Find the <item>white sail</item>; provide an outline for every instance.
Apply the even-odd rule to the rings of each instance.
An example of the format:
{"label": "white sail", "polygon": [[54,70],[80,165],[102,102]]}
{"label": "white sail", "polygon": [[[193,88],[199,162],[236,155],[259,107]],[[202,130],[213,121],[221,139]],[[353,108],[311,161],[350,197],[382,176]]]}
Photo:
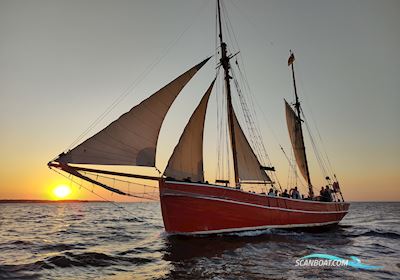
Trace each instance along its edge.
{"label": "white sail", "polygon": [[239,177],[241,181],[247,180],[250,181],[259,181],[270,182],[271,180],[262,168],[262,167],[257,157],[251,147],[242,129],[233,110],[233,123],[234,127],[236,148],[237,162],[237,168]]}
{"label": "white sail", "polygon": [[195,74],[209,59],[207,59],[185,72],[167,85],[136,106],[96,134],[68,152],[61,155],[56,161],[64,163],[110,165],[155,166],[156,147],[160,129],[165,116],[173,102],[179,93]]}
{"label": "white sail", "polygon": [[204,181],[203,156],[203,138],[205,117],[209,98],[215,81],[214,80],[202,98],[199,104],[192,115],[181,136],[179,141],[170,158],[164,173],[167,177],[171,177],[178,180],[183,180],[188,178],[192,181]]}
{"label": "white sail", "polygon": [[305,148],[303,139],[302,130],[298,118],[293,110],[285,99],[285,105],[286,117],[287,125],[291,142],[293,149],[297,165],[302,175],[308,183],[310,180],[307,163],[306,159]]}

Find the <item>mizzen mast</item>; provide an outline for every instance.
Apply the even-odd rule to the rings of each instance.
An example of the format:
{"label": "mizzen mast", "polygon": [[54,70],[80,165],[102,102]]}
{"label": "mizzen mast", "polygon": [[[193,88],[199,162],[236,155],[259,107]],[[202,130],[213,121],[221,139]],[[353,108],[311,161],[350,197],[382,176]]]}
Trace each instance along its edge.
{"label": "mizzen mast", "polygon": [[290,52],[290,56],[288,61],[288,65],[291,66],[293,83],[295,97],[295,101],[294,106],[296,110],[296,120],[298,124],[299,131],[298,132],[299,137],[300,135],[302,145],[301,146],[302,151],[304,159],[304,164],[307,182],[309,190],[309,196],[312,197],[314,196],[313,187],[311,181],[306,153],[305,149],[303,132],[302,131],[302,126],[301,111],[300,102],[298,97],[296,83],[294,69],[294,61],[295,59],[294,54],[291,50]]}
{"label": "mizzen mast", "polygon": [[218,14],[219,34],[219,38],[221,51],[221,55],[220,62],[224,70],[224,77],[227,96],[227,105],[228,115],[229,131],[231,143],[233,159],[234,172],[235,182],[235,186],[240,189],[240,187],[237,156],[235,135],[233,110],[231,93],[230,80],[232,78],[230,75],[230,65],[229,61],[230,57],[227,54],[227,46],[223,39],[222,32],[221,15],[220,0],[217,1],[218,10],[217,8]]}

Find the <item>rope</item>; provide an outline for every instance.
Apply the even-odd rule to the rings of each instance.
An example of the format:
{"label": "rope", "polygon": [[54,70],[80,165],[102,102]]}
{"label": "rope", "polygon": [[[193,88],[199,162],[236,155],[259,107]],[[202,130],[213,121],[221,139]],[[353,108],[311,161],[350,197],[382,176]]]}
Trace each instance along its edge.
{"label": "rope", "polygon": [[[261,30],[258,25],[257,25],[249,18],[253,18],[249,16],[248,16],[242,9],[238,7],[237,3],[234,2],[236,1],[230,1],[237,10],[240,16],[248,22],[251,26],[250,30],[254,31],[257,36],[254,37],[258,39],[260,39],[259,38],[263,40],[265,44],[266,48],[267,47],[275,46],[275,42],[271,41],[268,41],[265,36],[261,36],[259,35],[264,33],[261,31],[265,31],[265,29]],[[243,3],[245,3],[244,0]]]}
{"label": "rope", "polygon": [[328,173],[325,163],[318,150],[317,145],[314,140],[311,130],[305,117],[303,111],[302,112],[302,113],[304,121],[310,140],[313,150],[320,168],[322,173],[325,177],[329,174]]}
{"label": "rope", "polygon": [[[310,101],[309,103],[307,92],[305,89],[301,74],[302,71],[298,71],[298,80],[300,85],[302,89],[303,94],[305,98],[305,103],[307,104],[308,110],[310,113],[311,118],[313,126],[318,136],[321,148],[318,148],[318,145],[316,145],[318,153],[319,154],[320,154],[319,150],[322,150],[322,155],[320,155],[320,156],[324,163],[327,171],[327,174],[334,177],[335,171],[330,161],[327,151],[325,147],[324,141],[322,137],[316,121],[313,113],[312,106],[310,106]],[[300,62],[299,60],[297,63],[297,68],[301,67]],[[305,119],[305,117],[304,112],[302,110],[302,114]],[[318,144],[315,140],[315,136],[314,139],[314,143]],[[311,132],[311,127],[310,130]]]}
{"label": "rope", "polygon": [[[170,51],[180,40],[189,29],[193,26],[195,22],[200,16],[202,11],[209,4],[206,1],[196,12],[191,23],[180,33],[176,39],[172,41],[164,51],[151,63],[146,68],[128,87],[128,88],[123,91],[121,95],[116,98],[105,110],[94,121],[90,123],[89,127],[80,134],[69,146],[65,151],[65,152],[69,150],[76,145],[96,126],[119,104],[143,81]],[[52,159],[55,160],[56,158]]]}
{"label": "rope", "polygon": [[[238,79],[235,72],[231,66],[231,74],[233,78],[234,84],[239,97],[240,105],[242,109],[245,121],[247,133],[249,136],[250,143],[253,149],[257,155],[262,165],[266,165],[266,163],[270,166],[272,166],[271,161],[267,152],[263,141],[261,137],[261,132],[259,128],[258,121],[255,111],[254,103],[252,99],[252,93],[245,74],[241,70],[236,59],[236,64],[239,71],[239,75],[241,80],[245,85],[245,89],[244,93],[250,92],[248,94],[250,101],[250,108],[246,99],[247,99],[242,90],[239,84]],[[223,26],[225,27],[226,33],[225,31],[226,36],[231,43],[230,46],[233,47],[229,51],[235,50],[240,50],[237,38],[229,18],[227,9],[223,2],[221,5],[221,12],[225,15],[223,18]],[[281,190],[283,190],[278,177],[272,172],[270,175],[275,181],[278,185]],[[238,56],[242,57],[241,52],[238,52]],[[237,100],[233,99],[233,103]],[[273,184],[272,186],[274,189],[275,187]],[[237,53],[236,51],[232,53]]]}
{"label": "rope", "polygon": [[[84,186],[83,184],[76,181],[74,181],[71,177],[71,182],[72,182],[88,191],[92,193],[106,202],[110,203],[111,204],[117,208],[117,209],[122,210],[128,213],[137,218],[138,218],[137,215],[128,210],[124,207],[110,200],[109,200]],[[60,172],[59,171],[52,168],[50,169],[57,173],[63,177],[68,179],[68,176],[65,175]]]}
{"label": "rope", "polygon": [[81,172],[86,175],[92,176],[96,175],[98,179],[100,176],[100,178],[112,180],[115,182],[115,181],[120,182],[137,185],[137,186],[158,189],[158,187],[153,186],[145,184],[142,184],[131,181],[119,179],[112,177],[101,175],[96,174],[98,173],[90,172]]}

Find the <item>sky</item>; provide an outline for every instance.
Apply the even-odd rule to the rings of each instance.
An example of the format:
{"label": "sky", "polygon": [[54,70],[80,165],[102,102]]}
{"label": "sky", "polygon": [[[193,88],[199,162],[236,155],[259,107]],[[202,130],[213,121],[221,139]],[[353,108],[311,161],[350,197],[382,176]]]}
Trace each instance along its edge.
{"label": "sky", "polygon": [[[69,198],[86,199],[99,199],[99,197],[48,169],[46,163],[69,147],[80,134],[120,96],[129,93],[86,137],[92,135],[179,75],[208,56],[215,54],[215,0],[125,1],[86,0],[82,1],[28,1],[0,0],[0,199],[53,199],[52,189],[61,184],[69,185],[73,189]],[[293,100],[293,90],[287,60],[290,49],[294,50],[296,57],[295,69],[298,88],[304,111],[317,125],[330,160],[340,181],[345,198],[351,201],[400,201],[400,124],[400,64],[399,1],[337,0],[281,0],[277,1],[251,0],[226,0],[225,4],[236,38],[226,37],[231,50],[240,50],[239,60],[243,63],[256,106],[256,112],[264,142],[280,182],[285,185],[288,175],[288,164],[278,145],[290,152],[290,146],[284,113],[283,98]],[[157,168],[163,169],[187,121],[215,74],[215,57],[203,68],[183,91],[174,103],[164,122],[159,138]],[[216,172],[216,96],[211,98],[206,122],[204,154],[207,179],[214,180]],[[310,150],[311,176],[316,187],[325,183]],[[96,188],[95,192],[106,199],[124,200]],[[153,169],[133,168],[134,172],[156,174]],[[306,147],[311,147],[306,138]]]}

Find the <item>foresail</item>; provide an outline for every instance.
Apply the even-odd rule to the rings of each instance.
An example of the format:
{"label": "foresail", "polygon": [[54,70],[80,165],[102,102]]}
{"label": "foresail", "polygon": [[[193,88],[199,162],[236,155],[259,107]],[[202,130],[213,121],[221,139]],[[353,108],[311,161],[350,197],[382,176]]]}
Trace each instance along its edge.
{"label": "foresail", "polygon": [[202,98],[199,104],[195,110],[185,128],[181,137],[170,158],[164,173],[167,177],[171,177],[178,180],[182,180],[190,178],[190,180],[195,182],[200,181],[204,181],[203,156],[203,139],[205,118],[208,102],[215,80],[214,80]]}
{"label": "foresail", "polygon": [[187,71],[123,115],[102,130],[73,149],[61,155],[55,161],[63,163],[111,165],[155,166],[156,149],[158,137],[162,123],[171,105],[179,93],[196,73],[209,59],[209,57],[197,65]]}
{"label": "foresail", "polygon": [[262,168],[262,167],[258,159],[250,145],[239,123],[235,113],[233,112],[233,121],[235,133],[236,149],[238,169],[238,172],[240,180],[271,182],[271,180]]}
{"label": "foresail", "polygon": [[309,174],[306,159],[305,149],[302,132],[299,120],[295,113],[285,99],[285,106],[287,125],[291,142],[293,149],[297,165],[302,175],[308,183],[310,181]]}

